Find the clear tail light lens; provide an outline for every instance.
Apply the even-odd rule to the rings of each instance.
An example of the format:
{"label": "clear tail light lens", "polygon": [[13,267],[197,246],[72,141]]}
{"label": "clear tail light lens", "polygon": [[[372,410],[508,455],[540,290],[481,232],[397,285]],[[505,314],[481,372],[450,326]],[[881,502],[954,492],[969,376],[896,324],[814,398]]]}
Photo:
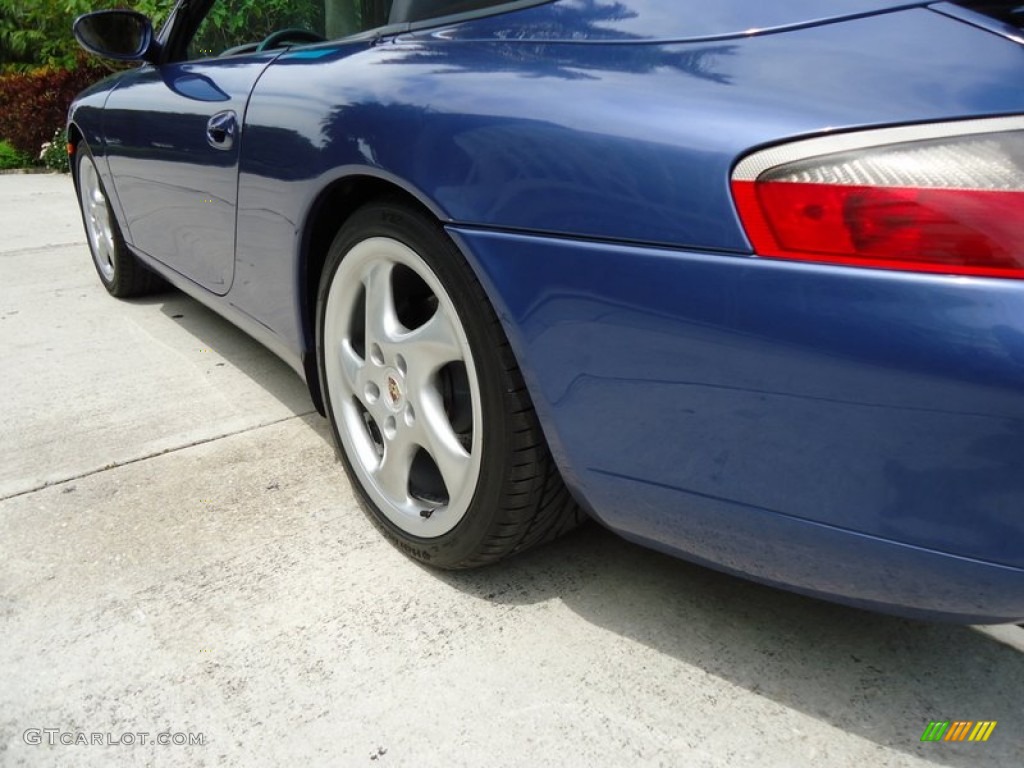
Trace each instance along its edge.
{"label": "clear tail light lens", "polygon": [[759,152],[744,159],[733,174],[732,189],[742,223],[758,256],[878,268],[1024,279],[1024,118],[1001,118],[838,135],[799,142]]}

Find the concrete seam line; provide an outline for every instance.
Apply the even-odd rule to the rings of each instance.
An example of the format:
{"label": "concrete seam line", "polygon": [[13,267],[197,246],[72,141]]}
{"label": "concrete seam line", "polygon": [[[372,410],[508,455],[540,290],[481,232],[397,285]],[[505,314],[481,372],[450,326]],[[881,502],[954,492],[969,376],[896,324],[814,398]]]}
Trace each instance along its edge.
{"label": "concrete seam line", "polygon": [[302,419],[308,416],[317,414],[315,410],[305,412],[273,421],[259,424],[238,431],[219,434],[183,445],[172,447],[145,455],[106,465],[96,469],[89,470],[73,476],[45,482],[41,485],[5,496],[0,497],[0,502],[5,501],[92,476],[104,472],[184,450],[225,438],[243,434],[279,424],[296,419]]}
{"label": "concrete seam line", "polygon": [[86,241],[75,241],[69,242],[48,244],[41,246],[34,246],[27,248],[18,248],[11,250],[0,251],[0,256],[9,256],[20,255],[57,248],[62,248],[76,246],[87,246]]}

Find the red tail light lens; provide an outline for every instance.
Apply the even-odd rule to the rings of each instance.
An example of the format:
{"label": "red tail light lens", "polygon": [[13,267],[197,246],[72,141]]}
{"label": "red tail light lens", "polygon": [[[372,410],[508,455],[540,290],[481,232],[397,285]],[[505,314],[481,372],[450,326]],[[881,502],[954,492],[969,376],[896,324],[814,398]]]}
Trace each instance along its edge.
{"label": "red tail light lens", "polygon": [[[1024,278],[1024,130],[998,130],[1017,118],[909,128],[816,139],[758,153],[741,162],[733,176],[732,187],[740,217],[758,256],[869,267],[970,275]],[[926,135],[966,129],[967,133],[931,137]],[[899,140],[917,133],[926,137],[908,141]]]}

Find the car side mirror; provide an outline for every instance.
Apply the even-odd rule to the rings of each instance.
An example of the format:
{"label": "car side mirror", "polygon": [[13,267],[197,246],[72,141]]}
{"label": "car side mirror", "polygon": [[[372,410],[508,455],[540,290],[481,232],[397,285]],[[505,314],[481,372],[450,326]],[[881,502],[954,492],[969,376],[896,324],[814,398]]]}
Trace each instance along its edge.
{"label": "car side mirror", "polygon": [[155,46],[152,23],[146,16],[135,11],[119,9],[97,11],[85,14],[76,19],[73,26],[74,35],[79,44],[87,51],[102,57],[124,61],[149,60],[154,52]]}

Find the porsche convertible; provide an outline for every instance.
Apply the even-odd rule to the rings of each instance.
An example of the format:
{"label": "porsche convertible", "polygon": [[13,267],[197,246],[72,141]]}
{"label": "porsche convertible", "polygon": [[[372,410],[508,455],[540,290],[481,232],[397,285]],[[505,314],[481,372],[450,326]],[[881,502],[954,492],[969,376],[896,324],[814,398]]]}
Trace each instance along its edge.
{"label": "porsche convertible", "polygon": [[113,297],[133,297],[171,284],[203,302],[274,351],[305,380],[313,403],[330,421],[339,457],[372,522],[409,557],[448,570],[486,565],[551,539],[592,517],[630,540],[751,579],[859,607],[933,619],[996,624],[1024,618],[1024,11],[1018,1],[778,0],[302,0],[261,3],[179,0],[159,22],[130,10],[96,11],[75,21],[75,37],[93,54],[133,63],[78,95],[69,112],[69,149],[88,242],[99,279]]}

